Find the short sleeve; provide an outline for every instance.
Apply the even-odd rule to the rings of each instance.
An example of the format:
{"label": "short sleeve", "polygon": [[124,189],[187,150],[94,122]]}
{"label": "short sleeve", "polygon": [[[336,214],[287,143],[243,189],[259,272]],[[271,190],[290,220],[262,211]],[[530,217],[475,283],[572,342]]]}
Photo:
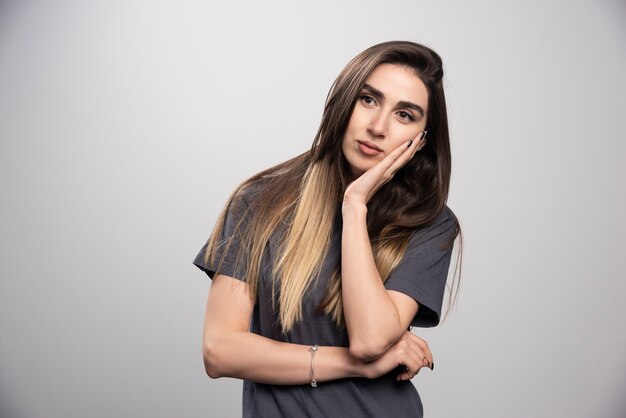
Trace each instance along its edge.
{"label": "short sleeve", "polygon": [[399,264],[391,273],[385,284],[385,289],[398,291],[406,294],[416,300],[419,306],[417,313],[410,325],[418,327],[433,327],[439,323],[445,288],[453,247],[449,244],[457,234],[457,227],[456,218],[446,206],[441,214],[428,226],[416,232],[410,239],[405,255]]}
{"label": "short sleeve", "polygon": [[206,241],[192,263],[206,273],[212,280],[217,272],[240,280],[244,279],[245,273],[241,265],[242,263],[237,264],[237,257],[240,251],[241,232],[244,225],[244,218],[248,212],[248,205],[242,196],[235,196],[229,203],[228,208],[225,214],[224,225],[216,247],[214,261],[213,263],[205,258],[208,244],[208,240]]}

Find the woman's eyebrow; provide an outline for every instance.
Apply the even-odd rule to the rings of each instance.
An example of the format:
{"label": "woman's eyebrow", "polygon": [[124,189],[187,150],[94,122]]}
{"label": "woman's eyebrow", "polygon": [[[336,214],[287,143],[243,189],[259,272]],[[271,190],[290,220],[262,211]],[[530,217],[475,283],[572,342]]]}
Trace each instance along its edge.
{"label": "woman's eyebrow", "polygon": [[424,117],[424,111],[421,106],[418,105],[414,103],[406,101],[402,101],[398,102],[398,107],[407,108],[413,109],[414,110],[419,113],[421,117]]}
{"label": "woman's eyebrow", "polygon": [[[414,103],[406,101],[398,101],[398,107],[409,108],[414,110],[420,114],[423,118],[425,113],[422,107]],[[366,83],[365,82],[363,89],[367,90],[370,94],[379,100],[384,100],[385,96],[383,92]]]}
{"label": "woman's eyebrow", "polygon": [[365,83],[363,87],[364,89],[368,90],[370,94],[372,94],[375,98],[380,99],[384,99],[384,93],[377,89],[366,83]]}

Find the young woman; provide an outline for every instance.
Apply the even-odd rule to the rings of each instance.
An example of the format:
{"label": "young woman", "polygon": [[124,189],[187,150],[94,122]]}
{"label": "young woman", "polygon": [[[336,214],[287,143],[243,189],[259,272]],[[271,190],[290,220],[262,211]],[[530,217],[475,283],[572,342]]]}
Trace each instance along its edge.
{"label": "young woman", "polygon": [[242,183],[232,194],[211,235],[193,262],[213,279],[207,303],[202,353],[208,375],[213,378],[228,376],[244,380],[243,417],[422,417],[422,403],[411,380],[424,366],[434,370],[433,354],[424,340],[410,332],[410,326],[431,327],[439,323],[454,240],[460,232],[458,221],[446,204],[450,179],[451,161],[441,59],[433,50],[413,42],[393,41],[372,46],[355,57],[338,76],[328,93],[322,120],[310,151],[262,172]]}

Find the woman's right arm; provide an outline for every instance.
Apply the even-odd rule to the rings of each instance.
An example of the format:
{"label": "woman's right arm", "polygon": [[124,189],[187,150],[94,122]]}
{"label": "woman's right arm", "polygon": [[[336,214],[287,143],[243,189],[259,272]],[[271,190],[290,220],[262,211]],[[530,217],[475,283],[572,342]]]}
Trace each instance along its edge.
{"label": "woman's right arm", "polygon": [[[294,385],[311,383],[310,373],[311,355],[308,345],[281,342],[249,332],[249,325],[254,305],[248,294],[248,284],[223,274],[216,274],[213,279],[207,302],[203,340],[203,355],[206,372],[211,378],[230,377],[277,385]],[[415,341],[418,337],[408,333],[386,353],[374,362],[366,363],[351,356],[347,347],[321,346],[316,353],[314,367],[315,379],[319,382],[351,377],[362,377],[373,378],[378,377],[401,364],[406,365],[411,370],[403,375],[403,380],[412,378],[419,370],[421,362]]]}
{"label": "woman's right arm", "polygon": [[[248,285],[242,281],[217,273],[213,280],[207,302],[203,342],[203,355],[206,372],[211,378],[230,377],[270,384],[279,384],[293,385],[310,383],[310,372],[311,354],[308,350],[310,346],[281,342],[249,332],[249,326],[254,304],[248,294]],[[361,368],[358,361],[350,356],[346,347],[319,347],[315,357],[315,379],[319,382],[343,378],[360,376]]]}

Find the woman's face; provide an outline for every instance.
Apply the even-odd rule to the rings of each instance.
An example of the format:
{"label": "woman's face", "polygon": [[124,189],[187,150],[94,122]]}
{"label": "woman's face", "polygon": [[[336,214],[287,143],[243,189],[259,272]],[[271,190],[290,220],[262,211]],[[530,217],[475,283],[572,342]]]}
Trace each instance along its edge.
{"label": "woman's face", "polygon": [[420,132],[425,129],[428,109],[428,93],[425,85],[410,67],[385,63],[376,67],[366,80],[358,97],[342,142],[342,151],[350,167],[353,180],[373,166],[396,148],[410,140],[415,139]]}

